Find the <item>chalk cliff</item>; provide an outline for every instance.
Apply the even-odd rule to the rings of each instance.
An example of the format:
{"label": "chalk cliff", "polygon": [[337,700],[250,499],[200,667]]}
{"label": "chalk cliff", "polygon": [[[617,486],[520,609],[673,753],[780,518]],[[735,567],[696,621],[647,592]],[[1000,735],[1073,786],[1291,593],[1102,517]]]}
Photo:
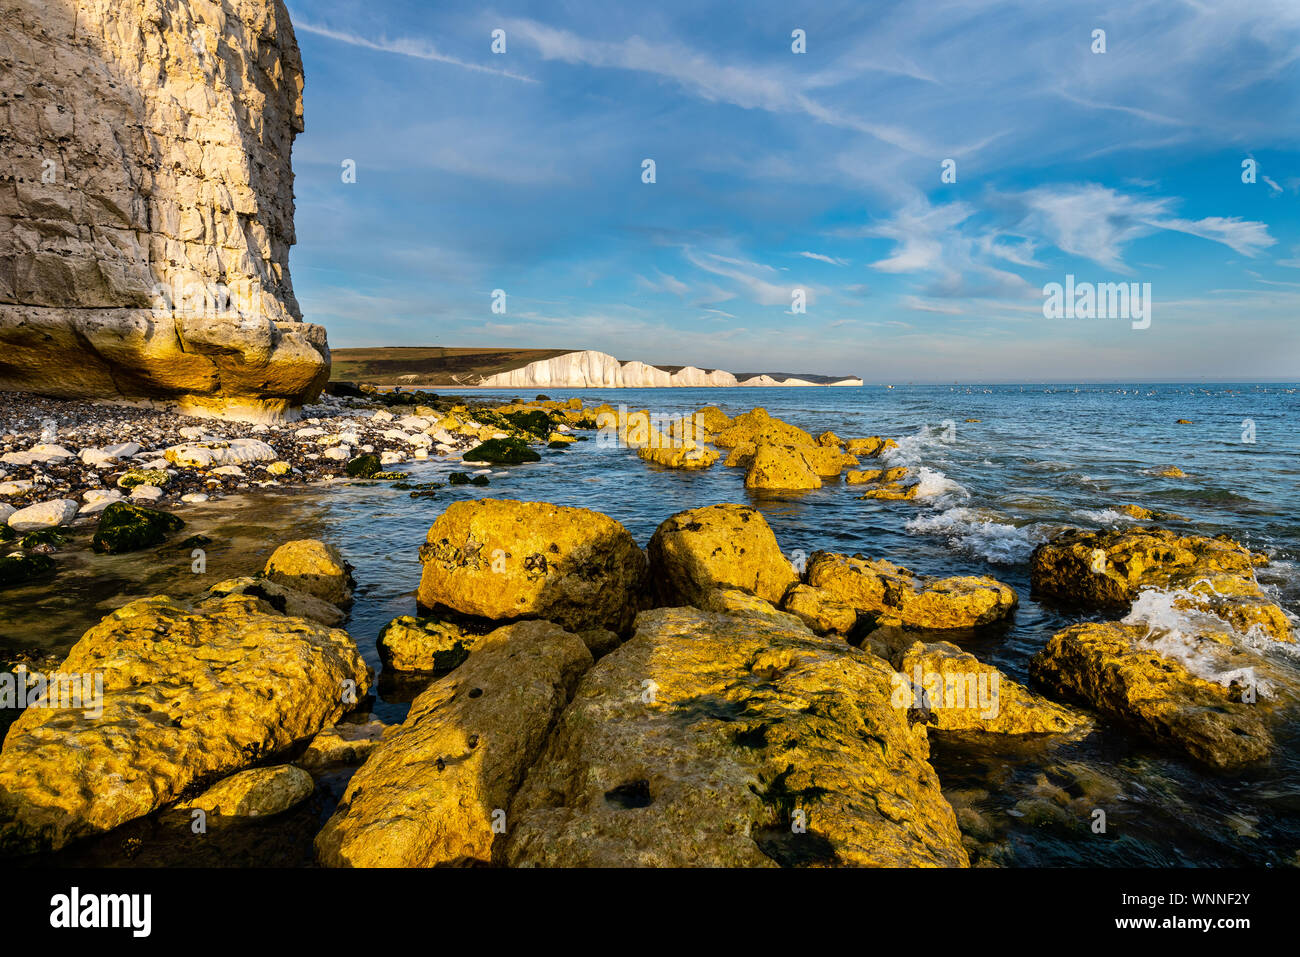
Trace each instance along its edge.
{"label": "chalk cliff", "polygon": [[594,387],[617,388],[698,387],[862,385],[861,379],[851,378],[831,383],[815,382],[794,378],[779,380],[765,374],[738,381],[732,373],[719,370],[703,370],[689,365],[672,372],[638,361],[621,362],[612,355],[589,350],[569,353],[530,363],[517,369],[485,377],[477,384],[482,387],[503,388],[585,388]]}
{"label": "chalk cliff", "polygon": [[178,3],[161,0],[0,0],[0,98],[5,146],[0,175],[0,389],[170,406],[192,413],[246,419],[279,419],[318,394],[328,377],[329,355],[324,328],[303,323],[288,272],[289,247],[294,243],[291,147],[302,126],[302,66],[289,18],[281,0]]}

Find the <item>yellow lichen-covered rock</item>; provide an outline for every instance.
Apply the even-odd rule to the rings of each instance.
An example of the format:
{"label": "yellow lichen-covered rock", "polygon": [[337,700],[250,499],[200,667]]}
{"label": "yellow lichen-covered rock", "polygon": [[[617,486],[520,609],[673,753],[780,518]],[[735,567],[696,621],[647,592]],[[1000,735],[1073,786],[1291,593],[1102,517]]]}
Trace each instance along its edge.
{"label": "yellow lichen-covered rock", "polygon": [[291,144],[303,127],[303,64],[284,3],[248,0],[165,8],[156,3],[11,1],[0,24],[6,101],[21,100],[6,116],[5,133],[4,268],[0,272],[0,388],[73,398],[163,405],[189,414],[261,421],[284,419],[317,396],[329,377],[330,360],[324,327],[303,323],[289,275],[289,250],[294,242]]}
{"label": "yellow lichen-covered rock", "polygon": [[1002,734],[1073,734],[1091,730],[1093,723],[1087,715],[1039,696],[950,642],[923,643],[917,640],[904,652],[898,662],[899,678],[896,684],[894,703],[897,707],[922,709],[927,724],[941,731],[977,731]]}
{"label": "yellow lichen-covered rock", "polygon": [[798,629],[809,627],[801,617],[789,612],[778,609],[774,604],[748,592],[736,588],[724,587],[707,591],[695,605],[702,610],[724,613],[730,615],[755,616],[767,619],[787,627]]}
{"label": "yellow lichen-covered rock", "polygon": [[1031,579],[1035,592],[1091,606],[1122,607],[1133,601],[1145,587],[1190,592],[1181,598],[1181,607],[1194,607],[1243,626],[1243,632],[1258,624],[1274,640],[1293,641],[1292,630],[1284,611],[1266,597],[1254,578],[1254,568],[1267,560],[1225,536],[1213,538],[1180,534],[1164,529],[1139,527],[1095,532],[1070,530],[1037,547],[1030,558]]}
{"label": "yellow lichen-covered rock", "polygon": [[845,444],[845,440],[841,438],[832,431],[829,430],[817,436],[817,444],[821,446],[837,448],[843,450]]}
{"label": "yellow lichen-covered rock", "polygon": [[330,627],[341,625],[346,616],[338,607],[309,594],[264,578],[243,577],[221,581],[209,588],[210,600],[219,605],[230,597],[244,596],[262,603],[261,607],[264,612],[272,611],[290,616],[307,618]]}
{"label": "yellow lichen-covered rock", "polygon": [[314,737],[296,762],[300,767],[316,769],[337,765],[356,765],[362,763],[382,738],[388,733],[396,729],[397,725],[388,725],[371,715],[357,715],[358,719],[341,722],[323,730]]}
{"label": "yellow lichen-covered rock", "polygon": [[724,463],[724,467],[742,467],[748,469],[752,461],[757,448],[753,442],[742,442],[731,449]]}
{"label": "yellow lichen-covered rock", "polygon": [[1151,473],[1159,477],[1176,478],[1185,478],[1187,474],[1177,466],[1168,465],[1161,468]]}
{"label": "yellow lichen-covered rock", "polygon": [[572,444],[578,441],[576,436],[562,432],[551,432],[547,440],[549,443]]}
{"label": "yellow lichen-covered rock", "polygon": [[289,462],[282,460],[278,460],[266,466],[267,472],[274,476],[282,476],[287,474],[293,469]]}
{"label": "yellow lichen-covered rock", "polygon": [[336,811],[315,840],[318,859],[327,866],[378,867],[419,867],[492,862],[495,842],[512,823],[505,812],[526,771],[541,750],[548,733],[593,658],[581,639],[549,622],[524,622],[503,627],[485,636],[468,661],[453,673],[432,683],[412,704],[405,722],[380,742],[351,780]]}
{"label": "yellow lichen-covered rock", "polygon": [[1145,628],[1114,623],[1087,623],[1069,627],[1051,638],[1045,648],[1031,660],[1030,673],[1033,680],[1132,725],[1157,742],[1179,748],[1189,756],[1217,770],[1232,771],[1266,760],[1274,742],[1264,718],[1266,709],[1262,702],[1244,703],[1241,686],[1225,686],[1194,675],[1179,661],[1159,653],[1145,640]]}
{"label": "yellow lichen-covered rock", "polygon": [[200,809],[210,815],[221,817],[245,817],[270,816],[291,809],[309,797],[315,789],[314,781],[306,771],[292,765],[279,765],[272,767],[252,769],[225,778],[196,798],[177,805],[180,810]]}
{"label": "yellow lichen-covered rock", "polygon": [[433,618],[417,618],[413,616],[401,616],[391,621],[381,629],[377,643],[381,657],[387,666],[398,671],[446,672],[456,667],[466,659],[478,640],[478,636],[453,623]]}
{"label": "yellow lichen-covered rock", "polygon": [[714,434],[722,432],[732,424],[732,419],[716,406],[706,406],[698,409],[694,415],[695,421],[709,433]]}
{"label": "yellow lichen-covered rock", "polygon": [[678,512],[659,525],[647,546],[651,580],[658,602],[664,605],[699,605],[706,593],[718,588],[737,588],[774,603],[779,602],[787,587],[796,580],[794,569],[782,553],[774,535],[761,514],[753,508],[732,504],[721,504]]}
{"label": "yellow lichen-covered rock", "polygon": [[867,457],[873,457],[878,456],[884,452],[899,447],[893,439],[885,439],[878,436],[847,439],[845,443],[845,451],[853,455]]}
{"label": "yellow lichen-covered rock", "polygon": [[796,451],[803,457],[807,465],[822,479],[838,478],[845,467],[847,457],[838,447],[823,445],[798,447]]}
{"label": "yellow lichen-covered rock", "polygon": [[797,616],[816,632],[848,634],[857,623],[857,611],[851,605],[816,587],[797,582],[788,589],[781,603],[781,608]]}
{"label": "yellow lichen-covered rock", "polygon": [[371,675],[350,636],[304,619],[261,613],[238,597],[200,610],[165,597],[136,600],[114,611],[82,636],[59,669],[66,674],[103,676],[102,714],[86,715],[83,701],[69,708],[28,707],[9,728],[0,757],[0,850],[11,853],[56,849],[77,838],[111,829],[180,798],[187,790],[228,775],[311,736],[336,721],[367,693]]}
{"label": "yellow lichen-covered rock", "polygon": [[628,531],[619,523],[598,512],[543,503],[483,499],[452,503],[434,523],[420,552],[423,570],[417,597],[420,607],[436,611],[441,608],[496,621],[536,618],[554,621],[574,629],[601,627],[622,633],[631,624],[644,584],[646,558]]}
{"label": "yellow lichen-covered rock", "polygon": [[880,625],[932,630],[962,629],[983,626],[1003,619],[1013,611],[1019,601],[1015,591],[1005,584],[984,576],[963,576],[940,579],[922,579],[907,570],[885,561],[818,551],[807,560],[806,583],[860,611],[876,615]]}
{"label": "yellow lichen-covered rock", "polygon": [[715,436],[714,444],[722,448],[732,448],[747,441],[759,445],[816,445],[813,437],[805,431],[768,415],[765,409],[760,407],[738,416],[733,419],[730,425]]}
{"label": "yellow lichen-covered rock", "polygon": [[691,442],[673,445],[671,441],[667,444],[661,444],[656,447],[647,446],[638,450],[638,456],[642,459],[662,467],[680,469],[703,469],[712,466],[720,456],[719,451]]}
{"label": "yellow lichen-covered rock", "polygon": [[345,607],[351,603],[354,584],[350,566],[336,547],[314,539],[303,539],[288,542],[277,548],[265,565],[264,576],[270,580],[312,595],[337,606]]}
{"label": "yellow lichen-covered rock", "polygon": [[816,489],[822,486],[822,480],[798,449],[793,447],[759,444],[751,461],[745,479],[745,488],[764,490],[788,490],[792,491]]}
{"label": "yellow lichen-covered rock", "polygon": [[846,484],[853,485],[875,483],[895,483],[906,477],[910,471],[905,467],[899,466],[887,469],[865,470],[850,470],[845,475]]}
{"label": "yellow lichen-covered rock", "polygon": [[774,866],[965,866],[968,862],[952,808],[941,795],[937,776],[929,764],[926,732],[889,703],[893,671],[885,662],[833,639],[819,638],[803,627],[779,624],[760,617],[719,615],[688,608],[666,608],[640,614],[634,637],[587,672],[511,805],[504,861],[513,866],[769,867]]}

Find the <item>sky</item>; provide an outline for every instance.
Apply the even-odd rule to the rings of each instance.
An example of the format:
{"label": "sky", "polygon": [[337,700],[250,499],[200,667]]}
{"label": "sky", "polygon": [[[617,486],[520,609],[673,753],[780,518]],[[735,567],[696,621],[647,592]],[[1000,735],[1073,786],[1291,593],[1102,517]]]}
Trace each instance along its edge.
{"label": "sky", "polygon": [[[294,148],[297,240],[290,269],[305,320],[326,326],[332,346],[422,345],[594,349],[628,360],[712,368],[862,376],[868,382],[1300,379],[1300,1],[1188,0],[790,3],[428,2],[424,0],[288,0],[305,67],[305,127]],[[1045,318],[1045,285],[1075,283],[1150,283],[1151,325],[1138,329],[1126,318]]]}

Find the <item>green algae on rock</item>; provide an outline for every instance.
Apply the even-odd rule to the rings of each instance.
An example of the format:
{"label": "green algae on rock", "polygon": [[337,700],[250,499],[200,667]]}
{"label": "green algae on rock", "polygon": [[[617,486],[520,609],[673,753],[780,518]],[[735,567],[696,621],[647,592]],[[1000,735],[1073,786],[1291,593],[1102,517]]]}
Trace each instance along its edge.
{"label": "green algae on rock", "polygon": [[542,457],[524,441],[516,438],[506,438],[502,439],[490,439],[463,454],[464,461],[492,464],[505,464],[514,465],[539,461]]}
{"label": "green algae on rock", "polygon": [[54,561],[45,554],[17,554],[0,557],[0,587],[8,586],[22,583],[52,571],[55,565]]}
{"label": "green algae on rock", "polygon": [[123,501],[115,501],[104,509],[92,541],[93,550],[99,553],[118,554],[137,550],[160,544],[166,540],[167,536],[183,527],[185,522],[177,516],[170,513]]}
{"label": "green algae on rock", "polygon": [[469,634],[457,625],[434,618],[418,618],[407,615],[391,620],[380,632],[377,641],[380,654],[387,666],[400,671],[449,672],[464,662],[479,639],[477,635]]}

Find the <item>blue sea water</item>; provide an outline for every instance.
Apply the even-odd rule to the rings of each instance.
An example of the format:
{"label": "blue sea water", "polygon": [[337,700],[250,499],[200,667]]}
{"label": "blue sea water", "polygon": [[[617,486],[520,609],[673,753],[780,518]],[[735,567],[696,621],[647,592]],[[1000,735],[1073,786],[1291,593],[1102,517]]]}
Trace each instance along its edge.
{"label": "blue sea water", "polygon": [[[679,510],[721,502],[749,503],[762,511],[787,554],[825,549],[885,558],[924,575],[988,574],[1014,586],[1022,600],[1011,625],[962,644],[1024,683],[1029,659],[1058,629],[1088,616],[1032,597],[1026,560],[1035,545],[1068,525],[1092,528],[1132,524],[1113,508],[1128,502],[1186,517],[1170,526],[1204,535],[1226,534],[1273,558],[1258,578],[1290,614],[1300,613],[1300,385],[1226,384],[917,386],[832,388],[585,390],[545,389],[546,395],[678,415],[711,403],[734,415],[761,404],[772,414],[815,434],[829,429],[843,437],[884,435],[900,442],[889,461],[919,469],[926,494],[914,501],[871,501],[836,480],[805,494],[748,492],[740,468],[677,472],[649,466],[632,451],[587,440],[525,466],[493,468],[489,488],[449,487],[424,500],[382,484],[359,484],[285,496],[252,496],[234,509],[210,509],[193,529],[233,542],[225,559],[218,542],[209,562],[260,563],[284,534],[284,523],[337,544],[355,566],[359,589],[349,628],[377,672],[381,667],[373,642],[382,626],[397,615],[414,613],[420,570],[417,553],[430,524],[450,501],[486,497],[543,501],[595,509],[618,519],[643,546],[660,522]],[[936,741],[932,751],[946,793],[983,823],[989,861],[1006,865],[1273,866],[1300,861],[1300,726],[1293,717],[1278,734],[1279,754],[1269,767],[1244,776],[1216,777],[1108,722],[1083,742]],[[402,718],[410,695],[381,682],[375,711],[391,721]],[[432,460],[404,467],[415,481],[430,481],[463,465]],[[1095,834],[1076,799],[1094,797],[1106,814],[1107,832]],[[123,563],[111,605],[143,590]],[[537,392],[465,390],[467,398],[532,398]],[[94,612],[97,603],[70,586],[65,602]],[[1173,464],[1187,476],[1163,478],[1153,472]]]}

